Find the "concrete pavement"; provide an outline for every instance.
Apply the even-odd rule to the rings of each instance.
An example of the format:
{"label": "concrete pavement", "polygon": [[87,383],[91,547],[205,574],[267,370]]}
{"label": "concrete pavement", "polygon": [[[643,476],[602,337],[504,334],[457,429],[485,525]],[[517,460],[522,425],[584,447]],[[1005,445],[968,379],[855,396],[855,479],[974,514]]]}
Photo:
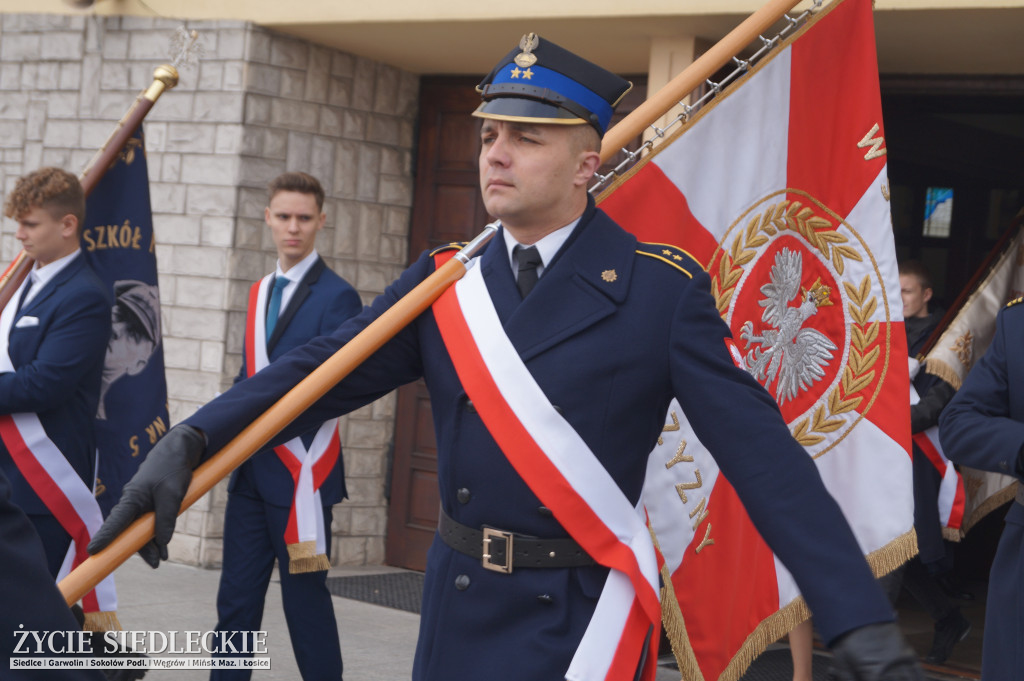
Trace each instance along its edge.
{"label": "concrete pavement", "polygon": [[[132,631],[210,631],[217,622],[215,602],[220,572],[168,563],[154,571],[135,555],[115,572],[119,601],[118,616],[123,628]],[[353,600],[333,597],[342,650],[345,679],[353,681],[393,681],[410,678],[415,644],[418,632],[419,615]],[[268,590],[262,628],[267,632],[267,645],[272,669],[254,671],[253,679],[261,681],[295,681],[300,678],[291,647],[281,603],[280,587],[275,575]],[[206,670],[154,670],[147,672],[146,679],[170,681],[204,681],[209,677]],[[335,576],[388,571],[387,567],[368,568],[333,568],[329,575]]]}
{"label": "concrete pavement", "polygon": [[[157,631],[162,632],[209,631],[217,624],[215,602],[220,572],[165,562],[154,572],[138,556],[134,556],[115,572],[119,602],[118,615],[123,628],[129,631]],[[416,614],[339,597],[332,597],[342,650],[345,681],[399,681],[410,679],[420,617]],[[300,678],[291,647],[281,603],[280,587],[275,573],[268,590],[262,628],[267,632],[267,645],[272,667],[268,670],[256,670],[253,674],[254,681],[296,681]],[[146,681],[206,681],[209,672],[202,670],[153,670],[146,673]],[[396,571],[386,565],[350,568],[331,568],[330,576],[351,576]],[[660,668],[656,681],[679,681],[679,672]]]}

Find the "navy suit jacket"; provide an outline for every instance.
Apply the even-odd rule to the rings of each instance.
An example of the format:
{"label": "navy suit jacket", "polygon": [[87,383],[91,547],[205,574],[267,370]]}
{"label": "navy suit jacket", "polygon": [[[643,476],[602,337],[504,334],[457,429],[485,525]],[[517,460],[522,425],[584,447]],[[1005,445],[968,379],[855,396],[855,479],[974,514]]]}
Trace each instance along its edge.
{"label": "navy suit jacket", "polygon": [[[0,414],[35,412],[45,431],[91,490],[93,485],[96,442],[94,426],[106,348],[111,334],[111,294],[80,254],[51,280],[17,313],[10,333],[8,354],[16,371],[0,374]],[[10,482],[13,502],[30,514],[49,514],[49,510],[20,473],[4,446],[0,442],[0,467]],[[34,316],[39,324],[18,326],[18,321]]]}
{"label": "navy suit jacket", "polygon": [[[334,272],[318,257],[297,286],[286,308],[281,312],[268,344],[268,359],[272,363],[287,352],[317,336],[331,333],[344,321],[358,314],[362,309],[361,299],[353,287]],[[290,473],[272,449],[264,449],[254,455],[235,471],[229,482],[229,491],[256,497],[276,506],[291,507],[294,495],[294,484]],[[338,461],[320,488],[322,505],[334,505],[347,496],[342,458],[339,453]],[[243,343],[243,362],[236,383],[246,379],[246,357]],[[318,429],[318,425],[302,435],[307,446]],[[266,314],[266,310],[259,310],[257,314]]]}
{"label": "navy suit jacket", "polygon": [[[731,336],[710,296],[710,280],[698,264],[680,252],[686,272],[642,245],[591,203],[574,231],[525,301],[519,296],[500,232],[485,249],[478,264],[506,333],[540,386],[634,503],[639,498],[648,456],[661,433],[670,399],[677,397],[700,439],[715,455],[762,534],[794,574],[827,641],[863,624],[892,620],[892,614],[834,500],[826,493],[812,461],[793,439],[769,394],[731,359],[724,339]],[[502,680],[553,678],[567,668],[593,612],[607,572],[606,568],[518,569],[507,575],[483,569],[480,562],[449,548],[436,536],[428,555],[420,634],[414,667],[414,679],[476,678],[486,668],[488,678]],[[433,316],[428,309],[298,419],[295,429],[368,403],[398,386],[423,376],[429,389],[438,444],[438,476],[442,508],[455,520],[474,527],[488,525],[538,537],[564,537],[566,533],[512,467],[487,430],[460,383]],[[256,377],[205,406],[188,421],[208,434],[212,452],[434,270],[434,260],[425,253],[365,311],[329,337],[319,338],[289,353]],[[601,274],[610,270],[617,274],[611,283]],[[726,426],[725,417],[742,427]]]}

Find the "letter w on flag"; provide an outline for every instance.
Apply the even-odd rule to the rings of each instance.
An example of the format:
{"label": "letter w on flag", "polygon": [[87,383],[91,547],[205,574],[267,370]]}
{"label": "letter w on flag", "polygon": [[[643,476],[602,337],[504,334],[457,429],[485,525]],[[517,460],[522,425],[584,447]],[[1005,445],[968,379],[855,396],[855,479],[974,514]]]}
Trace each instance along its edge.
{"label": "letter w on flag", "polygon": [[[606,193],[601,208],[644,241],[679,245],[707,267],[720,313],[732,329],[734,359],[756,377],[775,398],[792,433],[814,459],[826,485],[843,510],[877,575],[890,571],[915,554],[911,473],[907,352],[890,215],[886,157],[870,0],[848,0],[828,6],[689,122]],[[664,562],[663,618],[685,679],[736,680],[759,652],[809,615],[792,577],[759,537],[730,485],[673,403],[661,442],[651,455],[643,498]],[[721,414],[722,428],[744,427]]]}

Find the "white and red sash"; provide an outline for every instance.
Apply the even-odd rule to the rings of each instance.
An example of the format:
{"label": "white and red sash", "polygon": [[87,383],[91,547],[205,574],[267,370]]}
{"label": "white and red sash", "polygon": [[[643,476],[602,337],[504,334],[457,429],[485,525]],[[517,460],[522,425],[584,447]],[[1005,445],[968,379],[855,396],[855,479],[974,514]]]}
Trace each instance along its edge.
{"label": "white and red sash", "polygon": [[[939,439],[938,427],[933,426],[924,431],[912,435],[913,440],[942,477],[938,497],[938,513],[944,537],[956,541],[960,540],[966,505],[966,496],[963,478],[954,465],[944,454]],[[915,358],[910,358],[910,375],[912,379],[921,367]],[[912,382],[910,388],[910,405],[918,403],[920,398]]]}
{"label": "white and red sash", "polygon": [[[93,534],[103,523],[102,513],[93,492],[85,483],[46,433],[36,413],[16,413],[0,416],[0,437],[15,464],[32,489],[72,539],[69,549],[57,578],[58,582],[87,558],[86,548]],[[95,630],[121,629],[116,616],[117,603],[114,579],[112,573],[83,597],[82,605],[86,618],[85,628]],[[0,372],[15,371],[8,352],[9,337],[23,289],[24,282],[0,314]]]}
{"label": "white and red sash", "polygon": [[[593,617],[564,678],[574,681],[591,681],[633,678],[648,635],[657,641],[661,618],[659,595],[659,561],[643,510],[632,504],[577,432],[556,411],[522,361],[502,328],[478,266],[473,268],[433,304],[434,315],[461,382],[487,428],[516,471],[574,539],[595,561],[611,569]],[[655,656],[649,656],[642,679],[653,679]]]}
{"label": "white and red sash", "polygon": [[[330,565],[326,550],[326,532],[319,489],[337,462],[340,451],[340,441],[338,433],[338,418],[323,422],[307,450],[299,436],[273,449],[291,474],[295,489],[285,537],[289,555],[289,572],[295,574],[329,569]],[[265,312],[273,275],[268,275],[251,286],[246,327],[246,376],[251,376],[269,364],[266,341]]]}

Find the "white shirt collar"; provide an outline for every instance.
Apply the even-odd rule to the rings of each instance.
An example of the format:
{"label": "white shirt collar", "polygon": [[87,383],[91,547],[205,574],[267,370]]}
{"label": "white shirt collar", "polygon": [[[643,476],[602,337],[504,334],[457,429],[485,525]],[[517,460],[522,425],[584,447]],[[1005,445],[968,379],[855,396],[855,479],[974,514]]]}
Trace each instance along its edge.
{"label": "white shirt collar", "polygon": [[31,270],[29,275],[32,279],[32,288],[28,293],[22,305],[23,306],[36,297],[38,293],[77,257],[82,253],[80,248],[69,254],[42,266],[37,265]]}
{"label": "white shirt collar", "polygon": [[[543,262],[537,267],[538,277],[542,276],[545,269],[571,234],[581,218],[577,218],[569,224],[550,233],[531,245],[536,246]],[[513,252],[514,248],[520,244],[504,229],[505,239],[505,244],[508,256],[508,261],[512,269],[515,278],[518,273],[518,268]]]}
{"label": "white shirt collar", "polygon": [[302,260],[293,266],[286,272],[283,271],[279,260],[278,259],[275,275],[277,277],[284,277],[295,283],[300,282],[315,262],[319,256],[315,248]]}
{"label": "white shirt collar", "polygon": [[289,282],[282,291],[281,295],[280,310],[284,311],[287,307],[298,285],[302,280],[319,257],[315,248],[314,250],[298,263],[289,268],[287,272],[283,272],[279,260],[275,272],[275,278],[283,278],[288,280]]}

